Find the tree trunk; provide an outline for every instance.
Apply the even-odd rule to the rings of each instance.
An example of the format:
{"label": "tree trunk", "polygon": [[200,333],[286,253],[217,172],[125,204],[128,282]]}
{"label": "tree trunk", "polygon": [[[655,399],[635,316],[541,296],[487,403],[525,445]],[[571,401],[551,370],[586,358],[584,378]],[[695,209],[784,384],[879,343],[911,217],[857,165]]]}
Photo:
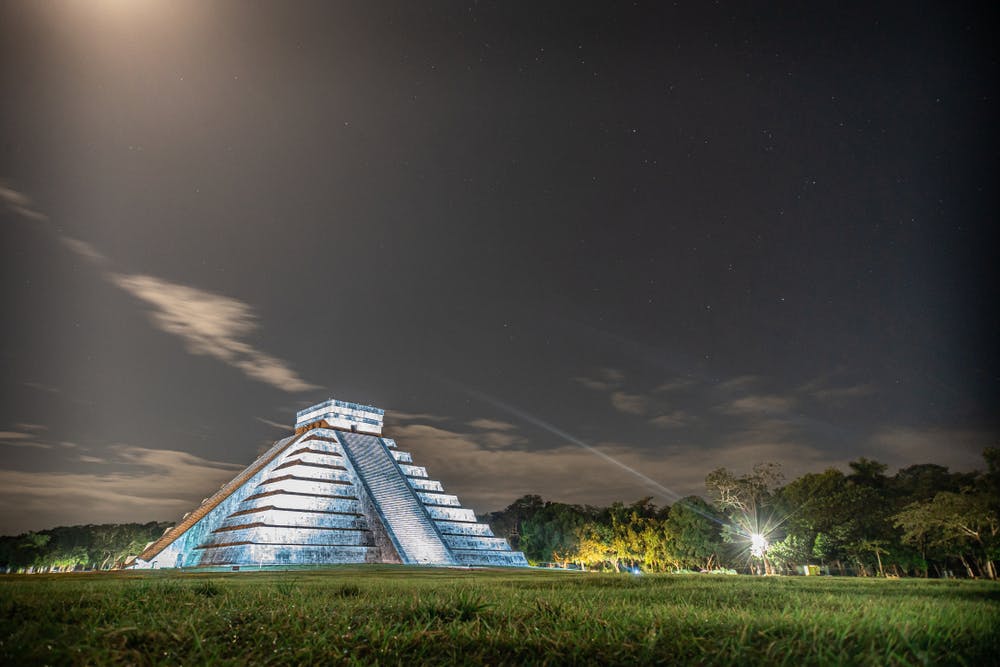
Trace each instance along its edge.
{"label": "tree trunk", "polygon": [[878,549],[874,549],[877,560],[879,572],[879,575],[884,578],[885,576],[883,566]]}
{"label": "tree trunk", "polygon": [[976,577],[972,569],[970,564],[964,556],[960,554],[959,557],[967,572],[968,577],[971,579],[975,579]]}

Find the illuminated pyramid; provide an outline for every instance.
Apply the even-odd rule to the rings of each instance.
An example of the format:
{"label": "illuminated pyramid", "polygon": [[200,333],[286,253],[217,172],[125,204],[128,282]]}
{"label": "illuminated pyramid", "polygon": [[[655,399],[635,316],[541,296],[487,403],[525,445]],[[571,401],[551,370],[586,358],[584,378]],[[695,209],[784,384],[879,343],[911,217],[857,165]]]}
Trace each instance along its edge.
{"label": "illuminated pyramid", "polygon": [[440,482],[430,480],[425,469],[412,464],[411,454],[397,450],[395,441],[381,437],[384,410],[332,399],[298,412],[294,435],[278,442],[140,554],[133,568],[164,568],[207,566],[259,566],[358,563],[526,567],[524,554],[512,551],[504,538],[494,537],[489,526],[476,520],[473,510],[462,508],[457,496],[445,494]]}

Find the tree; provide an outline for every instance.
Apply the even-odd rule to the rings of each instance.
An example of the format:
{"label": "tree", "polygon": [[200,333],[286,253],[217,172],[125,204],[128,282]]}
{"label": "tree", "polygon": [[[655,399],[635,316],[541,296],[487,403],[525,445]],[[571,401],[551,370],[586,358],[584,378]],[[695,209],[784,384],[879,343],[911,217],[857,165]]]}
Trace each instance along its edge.
{"label": "tree", "polygon": [[886,542],[882,540],[862,540],[859,545],[860,549],[865,552],[872,552],[876,557],[878,568],[879,576],[885,577],[885,574],[883,564],[880,556],[889,552],[885,550]]}
{"label": "tree", "polygon": [[886,478],[884,474],[888,467],[887,465],[865,457],[861,457],[857,460],[848,463],[849,467],[854,471],[846,478],[853,483],[863,486],[867,486],[873,488],[884,488],[886,482]]}
{"label": "tree", "polygon": [[45,560],[48,545],[51,540],[51,534],[45,533],[41,533],[29,532],[21,537],[19,547],[21,552],[18,559],[18,564],[23,566],[28,565],[35,567],[43,566],[44,558]]}
{"label": "tree", "polygon": [[783,569],[790,570],[801,564],[808,564],[813,558],[813,542],[808,543],[796,534],[788,533],[784,538],[771,544],[767,552],[772,563]]}
{"label": "tree", "polygon": [[516,549],[520,548],[520,540],[523,533],[524,523],[529,520],[539,511],[546,505],[540,495],[526,495],[516,500],[503,510],[486,514],[482,519],[490,525],[494,535],[506,538],[511,546]]}
{"label": "tree", "polygon": [[[841,561],[846,557],[846,545],[836,538],[846,533],[844,526],[853,520],[853,511],[845,500],[846,476],[840,471],[832,468],[820,473],[809,473],[789,483],[778,492],[776,500],[780,512],[785,518],[784,527],[787,537],[779,549],[784,565],[790,566],[794,557],[796,563],[806,564],[810,561],[833,562],[838,568],[843,569]],[[822,544],[818,543],[822,535]]]}
{"label": "tree", "polygon": [[610,562],[618,569],[614,553],[611,546],[612,534],[610,526],[595,522],[590,522],[580,527],[577,532],[577,549],[573,555],[571,560],[584,566],[596,567]]}
{"label": "tree", "polygon": [[754,465],[752,473],[738,477],[726,468],[718,468],[707,475],[705,484],[714,497],[716,504],[722,510],[734,510],[755,518],[761,508],[781,482],[783,477],[780,471],[780,465],[775,463],[758,463]]}
{"label": "tree", "polygon": [[620,564],[624,562],[634,566],[643,559],[646,548],[643,542],[645,533],[650,524],[654,522],[657,510],[648,496],[627,507],[621,502],[613,503],[607,510],[607,522],[611,528],[610,550],[614,567],[620,571]]}
{"label": "tree", "polygon": [[843,507],[850,520],[842,524],[843,545],[845,553],[856,565],[860,573],[866,577],[870,571],[884,571],[882,556],[887,554],[895,564],[903,560],[899,533],[892,524],[890,517],[897,510],[898,502],[892,490],[889,478],[884,475],[888,465],[862,457],[849,463],[852,473],[847,476],[843,496]]}
{"label": "tree", "polygon": [[670,508],[665,524],[665,533],[669,536],[668,557],[677,569],[703,569],[710,570],[717,566],[722,545],[721,531],[723,522],[721,514],[707,502],[698,496],[690,496],[673,504]]}
{"label": "tree", "polygon": [[11,569],[33,567],[38,569],[88,567],[108,567],[120,565],[127,556],[139,553],[148,542],[159,537],[170,524],[161,522],[149,522],[145,524],[110,524],[61,527],[9,537],[0,537],[0,567]]}
{"label": "tree", "polygon": [[943,491],[960,492],[963,486],[967,486],[971,481],[972,475],[960,473],[952,473],[944,466],[933,464],[917,464],[900,469],[888,482],[889,489],[896,498],[905,499],[906,503],[931,499],[937,493]]}
{"label": "tree", "polygon": [[[729,519],[736,527],[735,531],[729,527],[723,531],[723,536],[727,541],[752,540],[754,535],[768,536],[773,526],[773,514],[765,518],[764,513],[768,507],[783,477],[778,464],[772,463],[759,463],[754,465],[752,472],[739,477],[725,468],[718,468],[706,477],[706,485],[719,508],[728,514]],[[772,568],[765,552],[760,554],[766,572],[771,574]]]}
{"label": "tree", "polygon": [[895,525],[903,530],[903,540],[916,545],[925,551],[935,547],[960,559],[970,577],[977,576],[972,567],[975,563],[980,573],[991,579],[997,579],[997,571],[993,561],[997,556],[1000,518],[992,508],[989,495],[982,493],[967,493],[939,492],[932,500],[912,503],[893,517]]}
{"label": "tree", "polygon": [[593,518],[594,512],[585,507],[560,503],[545,503],[543,507],[534,512],[531,517],[523,522],[520,547],[530,562],[560,562],[565,566],[570,556],[577,550],[578,529]]}
{"label": "tree", "polygon": [[663,571],[672,563],[672,541],[673,535],[666,519],[645,519],[642,531],[639,537],[640,541],[643,567],[648,570]]}

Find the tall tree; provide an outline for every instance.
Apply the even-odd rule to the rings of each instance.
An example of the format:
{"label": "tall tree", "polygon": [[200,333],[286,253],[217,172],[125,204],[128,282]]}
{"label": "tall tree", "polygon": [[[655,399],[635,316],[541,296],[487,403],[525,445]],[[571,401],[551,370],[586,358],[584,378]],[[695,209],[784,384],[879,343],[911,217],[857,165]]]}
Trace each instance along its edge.
{"label": "tall tree", "polygon": [[490,525],[494,535],[506,538],[513,549],[521,549],[520,542],[525,522],[529,520],[545,506],[545,502],[540,495],[529,494],[517,499],[503,510],[489,513],[480,518]]}
{"label": "tall tree", "polygon": [[[775,463],[759,463],[754,465],[752,472],[738,477],[726,468],[717,468],[706,477],[706,486],[720,510],[726,513],[730,522],[723,531],[724,539],[731,542],[744,542],[748,547],[761,536],[768,537],[774,525],[772,501],[774,494],[783,478],[779,465]],[[760,555],[765,571],[771,574],[772,568],[763,550]]]}
{"label": "tall tree", "polygon": [[577,549],[579,528],[593,519],[594,511],[586,507],[559,503],[545,503],[543,507],[534,512],[528,519],[523,522],[520,547],[530,562],[559,562],[565,566]]}
{"label": "tall tree", "polygon": [[690,496],[672,504],[665,522],[666,526],[665,534],[669,536],[669,558],[677,569],[703,569],[710,570],[719,565],[719,556],[722,550],[722,531],[723,517],[714,507],[698,496]]}
{"label": "tall tree", "polygon": [[1000,517],[991,509],[989,496],[982,493],[965,493],[939,492],[932,500],[912,503],[894,516],[895,525],[903,529],[903,539],[925,550],[935,548],[959,558],[970,577],[975,577],[977,572],[991,579],[997,579],[997,570],[993,561],[997,556],[1000,533]]}
{"label": "tall tree", "polygon": [[843,550],[844,545],[836,545],[830,541],[836,532],[834,528],[850,522],[852,517],[844,496],[846,477],[841,471],[832,468],[820,473],[809,473],[785,485],[778,493],[777,503],[784,518],[784,529],[792,541],[784,545],[793,551],[801,549],[801,557],[808,561],[814,553],[817,539],[820,535],[825,535],[825,542],[821,549],[826,561],[844,557]]}

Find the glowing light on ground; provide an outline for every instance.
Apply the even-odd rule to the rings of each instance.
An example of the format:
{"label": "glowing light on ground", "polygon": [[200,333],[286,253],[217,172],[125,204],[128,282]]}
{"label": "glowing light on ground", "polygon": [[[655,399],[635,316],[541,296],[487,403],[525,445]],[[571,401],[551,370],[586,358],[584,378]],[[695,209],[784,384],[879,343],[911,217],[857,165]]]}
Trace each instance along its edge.
{"label": "glowing light on ground", "polygon": [[734,522],[730,527],[744,545],[741,553],[746,555],[746,567],[749,571],[767,574],[775,574],[774,569],[768,553],[771,547],[771,542],[776,530],[788,519],[790,515],[777,518],[773,515],[763,520],[754,511],[735,515]]}
{"label": "glowing light on ground", "polygon": [[751,547],[750,551],[751,555],[757,558],[764,558],[769,545],[768,539],[758,533],[753,533],[750,537]]}

